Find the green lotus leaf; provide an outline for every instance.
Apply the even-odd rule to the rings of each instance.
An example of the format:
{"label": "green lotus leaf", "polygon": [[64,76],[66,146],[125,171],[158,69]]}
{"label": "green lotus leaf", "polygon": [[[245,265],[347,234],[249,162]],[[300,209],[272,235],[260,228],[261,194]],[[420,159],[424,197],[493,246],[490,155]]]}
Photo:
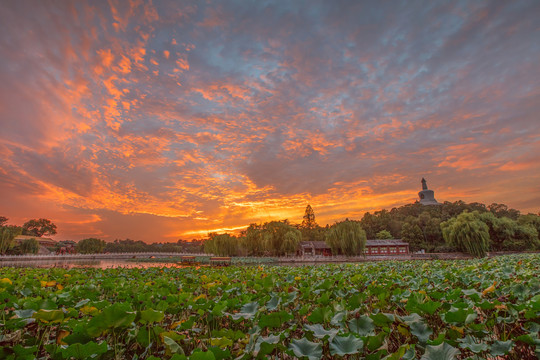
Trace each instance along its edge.
{"label": "green lotus leaf", "polygon": [[317,307],[307,318],[307,320],[313,323],[328,323],[332,320],[333,314],[332,310],[328,307]]}
{"label": "green lotus leaf", "polygon": [[208,347],[208,350],[213,353],[216,360],[232,359],[231,358],[231,353],[229,349],[222,349],[218,347],[215,347],[212,346]]}
{"label": "green lotus leaf", "polygon": [[391,354],[384,358],[384,360],[414,360],[416,357],[415,351],[414,349],[415,345],[403,344],[395,353]]}
{"label": "green lotus leaf", "polygon": [[72,358],[81,360],[95,357],[102,354],[106,353],[108,349],[107,343],[104,340],[102,343],[98,344],[92,341],[85,344],[78,343],[70,345],[66,348],[60,350],[64,359],[70,359]]}
{"label": "green lotus leaf", "polygon": [[36,358],[35,355],[38,349],[37,345],[29,347],[25,347],[18,344],[13,346],[4,347],[0,345],[0,355],[2,359],[29,360],[33,360]]}
{"label": "green lotus leaf", "polygon": [[289,349],[299,358],[306,357],[310,360],[318,360],[322,358],[322,344],[318,343],[311,342],[305,338],[298,339],[293,339],[289,345]]}
{"label": "green lotus leaf", "polygon": [[401,316],[397,317],[403,322],[408,325],[411,323],[419,321],[423,321],[423,319],[419,314],[415,313],[411,313],[410,315]]}
{"label": "green lotus leaf", "polygon": [[535,334],[529,334],[521,335],[515,338],[515,340],[518,340],[530,345],[536,346],[540,346],[540,338],[539,340],[538,335],[537,333]]}
{"label": "green lotus leaf", "polygon": [[426,314],[433,315],[442,305],[442,303],[434,301],[425,301],[427,302],[417,304],[417,308],[421,310],[424,313],[428,313]]}
{"label": "green lotus leaf", "polygon": [[292,315],[285,311],[281,311],[279,312],[274,312],[269,314],[265,314],[261,315],[258,325],[262,328],[278,328],[282,326],[286,322],[294,318]]}
{"label": "green lotus leaf", "polygon": [[514,344],[512,340],[507,340],[509,341],[495,341],[491,346],[490,352],[492,356],[502,356],[507,354],[512,348]]}
{"label": "green lotus leaf", "polygon": [[459,324],[468,324],[475,320],[477,316],[476,312],[472,309],[468,309],[458,308],[452,306],[450,310],[444,313],[443,319],[448,323]]}
{"label": "green lotus leaf", "polygon": [[[181,354],[173,354],[173,356],[168,360],[186,360],[188,359],[185,355]],[[147,360],[149,359],[151,358],[147,358]],[[158,357],[157,359],[159,359]]]}
{"label": "green lotus leaf", "polygon": [[160,322],[163,320],[164,316],[164,312],[151,309],[147,309],[149,310],[144,310],[140,312],[140,322],[144,324],[149,323]]}
{"label": "green lotus leaf", "polygon": [[351,319],[348,323],[348,325],[350,332],[358,334],[361,336],[366,336],[374,334],[375,325],[373,321],[369,316],[362,315],[357,318]]}
{"label": "green lotus leaf", "polygon": [[331,355],[337,355],[342,356],[350,354],[355,354],[359,352],[363,347],[363,341],[359,338],[358,338],[353,335],[343,337],[341,336],[335,336],[331,342],[329,346]]}
{"label": "green lotus leaf", "polygon": [[213,347],[214,346],[221,348],[226,348],[233,345],[233,340],[226,337],[220,337],[218,338],[212,338],[210,339],[210,343]]}
{"label": "green lotus leaf", "polygon": [[255,344],[253,354],[259,358],[263,358],[265,356],[270,354],[277,348],[281,341],[280,336],[276,335],[270,335],[267,337],[258,337],[257,341]]}
{"label": "green lotus leaf", "polygon": [[151,342],[150,337],[150,333],[147,327],[141,327],[138,331],[136,337],[137,341],[141,346],[145,348],[149,346]]}
{"label": "green lotus leaf", "polygon": [[36,312],[31,316],[34,318],[39,321],[46,323],[59,323],[63,321],[64,319],[64,312],[61,310],[46,310],[40,309],[40,310]]}
{"label": "green lotus leaf", "polygon": [[116,303],[108,307],[104,308],[102,312],[98,314],[89,321],[87,328],[88,335],[96,337],[103,333],[105,330],[109,329],[124,328],[129,326],[134,320],[136,316],[136,312],[133,312],[129,304],[125,303]]}
{"label": "green lotus leaf", "polygon": [[489,345],[485,343],[480,343],[476,342],[474,338],[468,335],[463,339],[459,339],[460,345],[459,345],[461,348],[468,349],[474,353],[479,353],[485,351],[489,349]]}
{"label": "green lotus leaf", "polygon": [[189,360],[216,360],[215,356],[213,352],[209,351],[204,352],[199,349],[197,349],[189,356]]}
{"label": "green lotus leaf", "polygon": [[24,319],[32,318],[34,313],[36,313],[36,311],[32,309],[27,309],[25,310],[15,310],[14,313],[17,317],[17,318]]}
{"label": "green lotus leaf", "polygon": [[475,289],[463,289],[462,292],[465,295],[469,297],[473,300],[478,301],[481,299],[482,295],[483,294],[479,292]]}
{"label": "green lotus leaf", "polygon": [[369,316],[372,319],[375,326],[385,326],[393,322],[394,322],[395,318],[393,314],[377,313],[378,314],[373,314]]}
{"label": "green lotus leaf", "polygon": [[171,356],[173,354],[179,354],[183,355],[185,353],[184,352],[181,346],[168,336],[163,336],[163,342],[165,346],[167,356]]}
{"label": "green lotus leaf", "polygon": [[336,326],[340,326],[340,328],[343,324],[345,318],[346,320],[347,315],[347,311],[338,311],[338,312],[334,314],[334,315],[330,321],[330,324]]}
{"label": "green lotus leaf", "polygon": [[424,354],[420,360],[449,360],[456,359],[459,353],[458,349],[444,342],[436,346],[428,345]]}
{"label": "green lotus leaf", "polygon": [[313,333],[313,336],[319,339],[323,339],[327,337],[328,337],[330,341],[332,339],[337,335],[338,331],[337,329],[331,329],[327,330],[320,324],[316,324],[312,325],[306,324],[308,325],[304,325],[304,329],[309,331]]}
{"label": "green lotus leaf", "polygon": [[270,311],[272,311],[276,310],[279,305],[281,301],[281,298],[275,295],[273,295],[270,300],[265,304],[266,308]]}
{"label": "green lotus leaf", "polygon": [[255,301],[256,302],[251,302],[246,304],[242,306],[241,310],[237,313],[231,315],[234,321],[235,320],[244,319],[248,319],[250,320],[254,318],[258,310],[259,304]]}
{"label": "green lotus leaf", "polygon": [[385,332],[380,332],[379,334],[367,337],[366,346],[369,351],[373,351],[377,350],[382,347],[388,334]]}
{"label": "green lotus leaf", "polygon": [[413,335],[417,337],[421,344],[426,344],[430,337],[433,332],[430,328],[421,321],[417,321],[409,324],[410,330]]}
{"label": "green lotus leaf", "polygon": [[73,307],[77,308],[81,307],[89,303],[90,301],[90,299],[84,299],[77,302],[77,304]]}
{"label": "green lotus leaf", "polygon": [[212,315],[217,316],[223,316],[224,314],[224,310],[228,309],[226,308],[228,307],[226,302],[224,303],[220,303],[215,305],[212,310]]}

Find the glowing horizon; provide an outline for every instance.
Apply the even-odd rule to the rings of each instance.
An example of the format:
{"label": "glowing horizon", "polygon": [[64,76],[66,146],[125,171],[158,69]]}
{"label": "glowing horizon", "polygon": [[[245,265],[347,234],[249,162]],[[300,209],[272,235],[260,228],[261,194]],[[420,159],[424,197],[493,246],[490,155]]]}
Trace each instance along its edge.
{"label": "glowing horizon", "polygon": [[58,227],[57,240],[98,237],[108,241],[129,238],[153,243],[203,237],[211,230],[236,231],[251,224],[286,219],[300,224],[306,204],[313,206],[318,224],[323,226],[346,218],[359,219],[365,213],[415,202],[423,176],[439,201],[502,203],[525,212],[540,212],[540,49],[539,2],[497,3],[486,1],[460,4],[436,1],[425,4],[364,2],[190,2],[136,0],[122,1],[48,2],[7,1],[0,12],[0,185],[0,215],[19,225],[32,218],[50,218]]}

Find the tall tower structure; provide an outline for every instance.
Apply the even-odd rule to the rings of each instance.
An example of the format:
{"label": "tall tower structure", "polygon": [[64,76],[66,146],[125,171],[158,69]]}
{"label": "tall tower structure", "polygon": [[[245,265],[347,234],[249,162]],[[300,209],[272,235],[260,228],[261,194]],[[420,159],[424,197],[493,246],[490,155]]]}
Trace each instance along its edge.
{"label": "tall tower structure", "polygon": [[421,181],[422,185],[422,191],[419,192],[418,195],[420,199],[420,204],[425,205],[439,205],[441,204],[437,202],[434,197],[434,191],[432,190],[428,190],[427,183],[426,181],[423,177]]}

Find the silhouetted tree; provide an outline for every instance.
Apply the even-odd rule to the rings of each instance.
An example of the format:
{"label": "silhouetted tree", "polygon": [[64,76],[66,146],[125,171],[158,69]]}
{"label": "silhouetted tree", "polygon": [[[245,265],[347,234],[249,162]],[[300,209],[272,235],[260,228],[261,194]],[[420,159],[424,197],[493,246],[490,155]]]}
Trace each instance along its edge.
{"label": "silhouetted tree", "polygon": [[318,226],[315,220],[315,215],[313,210],[309,203],[306,207],[304,217],[303,215],[303,220],[301,224],[301,228],[306,229],[313,229],[317,227],[319,227]]}
{"label": "silhouetted tree", "polygon": [[41,218],[42,219],[35,219],[27,221],[23,226],[23,235],[27,235],[32,236],[41,237],[45,235],[53,235],[57,234],[57,226],[49,220]]}
{"label": "silhouetted tree", "polygon": [[84,254],[87,254],[102,253],[104,249],[106,244],[103,240],[95,238],[88,238],[80,241],[76,244],[76,248],[77,252]]}

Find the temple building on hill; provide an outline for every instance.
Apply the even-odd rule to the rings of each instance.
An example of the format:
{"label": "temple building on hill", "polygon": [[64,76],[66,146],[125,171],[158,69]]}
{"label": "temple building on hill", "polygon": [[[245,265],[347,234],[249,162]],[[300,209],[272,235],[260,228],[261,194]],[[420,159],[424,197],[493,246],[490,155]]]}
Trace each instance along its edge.
{"label": "temple building on hill", "polygon": [[435,200],[434,195],[434,191],[432,190],[428,190],[427,184],[425,179],[423,177],[421,181],[422,185],[422,189],[423,190],[418,193],[420,200],[419,199],[420,204],[425,205],[440,205],[440,203]]}

